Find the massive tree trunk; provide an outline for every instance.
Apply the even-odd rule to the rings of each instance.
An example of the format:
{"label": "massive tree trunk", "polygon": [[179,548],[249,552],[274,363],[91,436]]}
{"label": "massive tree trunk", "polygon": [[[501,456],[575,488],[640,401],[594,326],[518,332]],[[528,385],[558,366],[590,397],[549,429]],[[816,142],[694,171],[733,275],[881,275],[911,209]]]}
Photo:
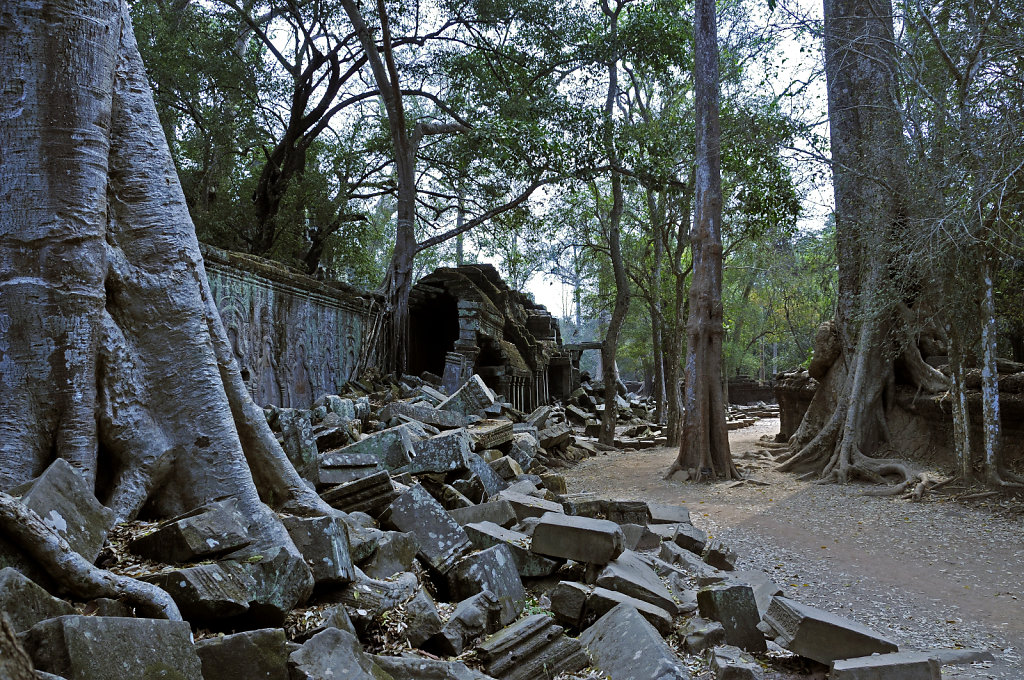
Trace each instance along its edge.
{"label": "massive tree trunk", "polygon": [[721,371],[723,329],[721,216],[722,204],[720,165],[719,82],[716,18],[714,0],[697,0],[695,11],[696,209],[691,245],[693,256],[693,274],[689,291],[689,313],[686,331],[687,343],[684,371],[682,439],[678,456],[668,471],[667,477],[680,470],[694,470],[693,478],[699,480],[705,477],[739,478],[729,447]]}
{"label": "massive tree trunk", "polygon": [[6,491],[39,475],[57,456],[70,462],[123,521],[145,509],[148,514],[169,517],[226,495],[236,499],[255,541],[249,551],[269,558],[249,565],[269,595],[273,580],[286,569],[307,575],[273,595],[287,607],[307,596],[313,582],[304,563],[270,505],[303,514],[332,512],[296,474],[246,391],[210,291],[194,230],[154,106],[125,3],[117,0],[56,1],[18,2],[0,12],[0,70],[6,75],[7,95],[0,100],[0,194],[0,423],[0,491]]}
{"label": "massive tree trunk", "polygon": [[843,483],[856,476],[879,482],[885,475],[912,476],[902,463],[870,457],[890,439],[886,417],[897,368],[913,383],[928,392],[945,388],[945,378],[923,361],[911,324],[915,299],[896,255],[906,222],[907,177],[906,156],[896,90],[893,21],[890,3],[870,0],[824,0],[825,52],[836,212],[839,301],[835,323],[824,327],[817,338],[811,372],[821,383],[800,427],[791,439],[790,452],[782,470],[816,470],[822,477]]}

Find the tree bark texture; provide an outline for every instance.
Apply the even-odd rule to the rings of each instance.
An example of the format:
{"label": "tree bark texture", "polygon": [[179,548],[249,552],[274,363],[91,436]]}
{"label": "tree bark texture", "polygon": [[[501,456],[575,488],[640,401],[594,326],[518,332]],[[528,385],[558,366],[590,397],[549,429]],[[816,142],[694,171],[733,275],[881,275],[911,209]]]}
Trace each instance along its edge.
{"label": "tree bark texture", "polygon": [[[279,552],[292,569],[307,570],[279,519],[264,503],[306,515],[332,512],[300,479],[246,391],[210,291],[194,230],[157,115],[125,3],[117,0],[23,0],[0,9],[0,68],[7,78],[0,104],[0,192],[0,430],[0,492],[40,475],[55,457],[65,458],[96,489],[97,497],[114,509],[119,519],[131,519],[143,509],[155,516],[174,516],[220,497],[236,497],[255,543],[249,548],[268,557]],[[311,581],[285,596],[297,601],[308,595]]]}
{"label": "tree bark texture", "polygon": [[[621,249],[620,234],[621,219],[624,207],[622,176],[618,169],[618,153],[614,139],[613,116],[615,105],[619,95],[618,78],[618,57],[616,53],[608,65],[609,82],[604,112],[604,139],[605,151],[612,167],[610,179],[611,183],[612,203],[609,213],[607,238],[615,285],[615,296],[612,312],[601,351],[602,377],[604,384],[605,409],[602,418],[599,440],[602,444],[613,445],[618,410],[616,406],[618,379],[616,360],[618,338],[629,308],[630,296],[630,284]],[[605,3],[604,10],[610,21],[610,34],[613,50],[617,48],[617,25],[621,4],[613,10]]]}
{"label": "tree bark texture", "polygon": [[793,439],[782,470],[816,469],[825,479],[843,483],[856,476],[879,482],[887,473],[909,478],[911,473],[903,463],[872,458],[871,454],[891,440],[886,417],[897,364],[912,383],[928,392],[946,388],[945,378],[923,361],[913,330],[913,300],[901,300],[894,282],[902,273],[891,267],[890,255],[906,227],[907,166],[895,77],[895,47],[891,3],[871,0],[824,0],[825,49],[837,230],[837,255],[839,267],[839,300],[832,339],[818,334],[812,371],[822,383]]}
{"label": "tree bark texture", "polygon": [[721,217],[722,206],[720,146],[718,50],[714,0],[697,0],[695,7],[695,80],[696,148],[695,214],[691,243],[693,258],[693,273],[689,290],[689,311],[686,332],[687,344],[684,371],[682,429],[679,454],[667,474],[682,470],[696,470],[696,480],[706,477],[739,478],[729,447],[724,396],[722,388],[722,346],[723,334]]}

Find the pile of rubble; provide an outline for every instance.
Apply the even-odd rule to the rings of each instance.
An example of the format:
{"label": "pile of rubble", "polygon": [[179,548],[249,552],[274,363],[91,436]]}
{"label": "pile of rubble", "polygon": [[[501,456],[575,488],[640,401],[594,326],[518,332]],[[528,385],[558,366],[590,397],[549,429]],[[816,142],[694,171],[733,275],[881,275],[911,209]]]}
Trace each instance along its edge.
{"label": "pile of rubble", "polygon": [[[735,571],[736,554],[692,524],[686,508],[568,494],[555,465],[593,452],[585,442],[576,442],[565,413],[547,406],[527,415],[513,411],[476,376],[450,397],[416,378],[359,396],[327,396],[311,410],[269,409],[266,416],[297,468],[338,514],[312,518],[284,516],[284,525],[312,572],[316,588],[300,610],[274,609],[274,583],[256,583],[235,553],[250,542],[232,499],[215,502],[133,536],[126,547],[135,557],[110,566],[159,585],[172,596],[187,622],[138,618],[122,603],[100,599],[75,608],[45,592],[45,575],[8,568],[0,571],[0,606],[43,678],[95,680],[134,678],[317,680],[346,679],[528,680],[595,676],[614,680],[689,679],[696,669],[710,668],[719,680],[757,679],[781,648],[832,668],[830,678],[939,678],[938,662],[965,657],[898,652],[896,643],[856,623],[785,598],[765,573]],[[60,529],[74,549],[95,560],[112,521],[65,462],[57,461],[21,497],[41,515],[68,519]]]}

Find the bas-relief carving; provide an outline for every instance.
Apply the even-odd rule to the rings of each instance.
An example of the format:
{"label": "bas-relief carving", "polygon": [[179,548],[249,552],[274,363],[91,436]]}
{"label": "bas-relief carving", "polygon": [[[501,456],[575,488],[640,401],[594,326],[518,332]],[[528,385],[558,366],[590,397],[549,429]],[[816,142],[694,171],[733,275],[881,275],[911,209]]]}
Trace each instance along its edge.
{"label": "bas-relief carving", "polygon": [[244,379],[256,404],[310,409],[314,400],[324,394],[337,394],[355,369],[362,334],[366,324],[366,316],[314,292],[306,293],[292,286],[284,286],[254,274],[223,265],[207,266],[212,291]]}

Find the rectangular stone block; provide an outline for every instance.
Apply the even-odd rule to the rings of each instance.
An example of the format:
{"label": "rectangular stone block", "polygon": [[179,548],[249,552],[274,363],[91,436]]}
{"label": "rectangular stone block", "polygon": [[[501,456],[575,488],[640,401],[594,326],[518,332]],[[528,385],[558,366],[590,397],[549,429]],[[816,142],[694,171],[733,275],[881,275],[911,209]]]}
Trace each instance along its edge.
{"label": "rectangular stone block", "polygon": [[173,678],[177,680],[203,680],[201,665],[192,641],[192,633],[188,623],[163,620],[68,615],[42,621],[20,637],[37,669],[71,680],[123,680],[127,678]]}
{"label": "rectangular stone block", "polygon": [[830,680],[941,680],[940,662],[925,652],[899,652],[834,661],[829,676]]}
{"label": "rectangular stone block", "polygon": [[354,568],[352,563],[346,526],[337,517],[285,517],[283,522],[297,548],[310,568],[315,584],[343,584],[352,581],[354,577]]}
{"label": "rectangular stone block", "polygon": [[460,599],[488,590],[495,594],[501,609],[501,625],[507,625],[516,619],[523,609],[526,597],[526,593],[510,548],[502,543],[463,557],[447,574],[448,582],[453,597]]}
{"label": "rectangular stone block", "polygon": [[779,596],[775,596],[762,620],[776,633],[775,642],[797,654],[824,664],[830,664],[834,661],[878,654],[884,654],[899,651],[895,642],[859,623],[817,608]]}
{"label": "rectangular stone block", "polygon": [[448,511],[451,515],[460,525],[465,526],[470,523],[489,522],[508,528],[515,524],[518,520],[517,516],[513,507],[507,500],[493,500],[487,502]]}
{"label": "rectangular stone block", "polygon": [[413,458],[404,471],[414,474],[431,473],[443,473],[468,469],[468,458],[471,453],[469,436],[464,429],[458,429],[441,434],[413,443]]}
{"label": "rectangular stone block", "polygon": [[349,513],[360,512],[376,515],[383,511],[397,495],[389,474],[385,469],[380,472],[343,484],[331,488],[320,493],[321,498],[331,506]]}
{"label": "rectangular stone block", "polygon": [[523,533],[502,527],[494,523],[485,521],[480,523],[472,523],[463,525],[474,547],[481,549],[489,548],[496,545],[505,545],[510,549],[520,576],[526,578],[537,578],[552,574],[560,566],[560,562],[539,555],[529,550],[530,537]]}
{"label": "rectangular stone block", "polygon": [[648,565],[634,552],[626,550],[615,559],[608,563],[598,575],[596,581],[596,585],[626,594],[662,608],[672,615],[677,614],[677,608],[672,596],[652,568]]}
{"label": "rectangular stone block", "polygon": [[467,430],[471,439],[474,451],[481,451],[487,449],[498,449],[512,442],[513,434],[513,425],[511,421],[506,419],[486,419],[468,426]]}
{"label": "rectangular stone block", "polygon": [[93,490],[66,460],[58,458],[35,480],[21,498],[22,503],[41,517],[43,521],[65,539],[73,549],[90,562],[94,562],[114,521],[114,511],[98,503]]}
{"label": "rectangular stone block", "polygon": [[438,409],[450,411],[465,416],[482,414],[483,410],[495,403],[495,395],[479,376],[474,374],[449,398],[439,404]]}
{"label": "rectangular stone block", "polygon": [[537,614],[525,618],[495,633],[477,646],[477,652],[487,674],[499,680],[537,680],[556,677],[559,673],[578,671],[590,663],[579,641],[565,636],[562,627],[555,624],[551,618],[543,614]]}
{"label": "rectangular stone block", "polygon": [[442,429],[462,428],[466,423],[466,419],[463,414],[440,408],[432,407],[422,403],[417,404],[401,401],[396,401],[386,405],[380,414],[381,420],[386,422],[392,418],[402,416]]}
{"label": "rectangular stone block", "polygon": [[619,604],[606,613],[580,635],[579,639],[600,671],[615,680],[689,680],[690,675],[686,667],[657,630],[634,608],[626,604]]}
{"label": "rectangular stone block", "polygon": [[620,555],[624,548],[624,538],[621,528],[616,524],[607,520],[570,516],[559,513],[550,512],[543,515],[534,530],[530,550],[539,554],[593,564],[606,564]]}
{"label": "rectangular stone block", "polygon": [[26,630],[43,620],[69,614],[74,611],[69,603],[51,596],[47,591],[13,568],[8,567],[0,570],[0,611],[7,616],[16,634]]}
{"label": "rectangular stone block", "polygon": [[191,562],[224,554],[249,545],[251,540],[242,524],[234,498],[206,505],[186,514],[161,523],[155,531],[130,542],[129,549],[138,555],[164,563],[176,563]]}
{"label": "rectangular stone block", "polygon": [[547,513],[562,514],[562,507],[557,503],[533,496],[517,493],[512,487],[501,492],[495,496],[495,500],[506,500],[511,504],[517,516],[520,521],[530,517],[541,517]]}
{"label": "rectangular stone block", "polygon": [[257,680],[289,680],[288,664],[289,654],[284,630],[279,628],[267,628],[205,639],[196,644],[196,650],[201,661],[204,680],[237,680],[241,678]]}
{"label": "rectangular stone block", "polygon": [[332,486],[347,483],[371,475],[384,469],[380,461],[375,455],[367,453],[344,453],[338,451],[326,453],[320,457],[319,483],[324,486]]}
{"label": "rectangular stone block", "polygon": [[712,619],[720,622],[724,626],[727,643],[752,652],[762,652],[767,650],[764,634],[757,628],[760,618],[753,592],[750,586],[743,584],[728,584],[701,589],[698,593],[697,598],[701,617]]}
{"label": "rectangular stone block", "polygon": [[602,616],[616,606],[625,603],[638,611],[663,637],[671,632],[673,623],[672,616],[665,610],[642,600],[614,591],[599,587],[594,587],[586,602],[583,618],[584,624]]}
{"label": "rectangular stone block", "polygon": [[419,544],[419,556],[429,566],[441,573],[446,573],[470,547],[470,541],[465,531],[431,495],[421,485],[416,484],[397,497],[381,517],[381,523],[398,530],[414,534]]}
{"label": "rectangular stone block", "polygon": [[[330,467],[324,460],[330,461],[331,454],[368,454],[374,456],[387,470],[394,470],[409,464],[413,454],[413,432],[411,427],[407,425],[402,425],[370,434],[359,441],[337,449],[322,452],[320,457],[321,463],[321,468]],[[322,478],[321,483],[327,483]]]}

